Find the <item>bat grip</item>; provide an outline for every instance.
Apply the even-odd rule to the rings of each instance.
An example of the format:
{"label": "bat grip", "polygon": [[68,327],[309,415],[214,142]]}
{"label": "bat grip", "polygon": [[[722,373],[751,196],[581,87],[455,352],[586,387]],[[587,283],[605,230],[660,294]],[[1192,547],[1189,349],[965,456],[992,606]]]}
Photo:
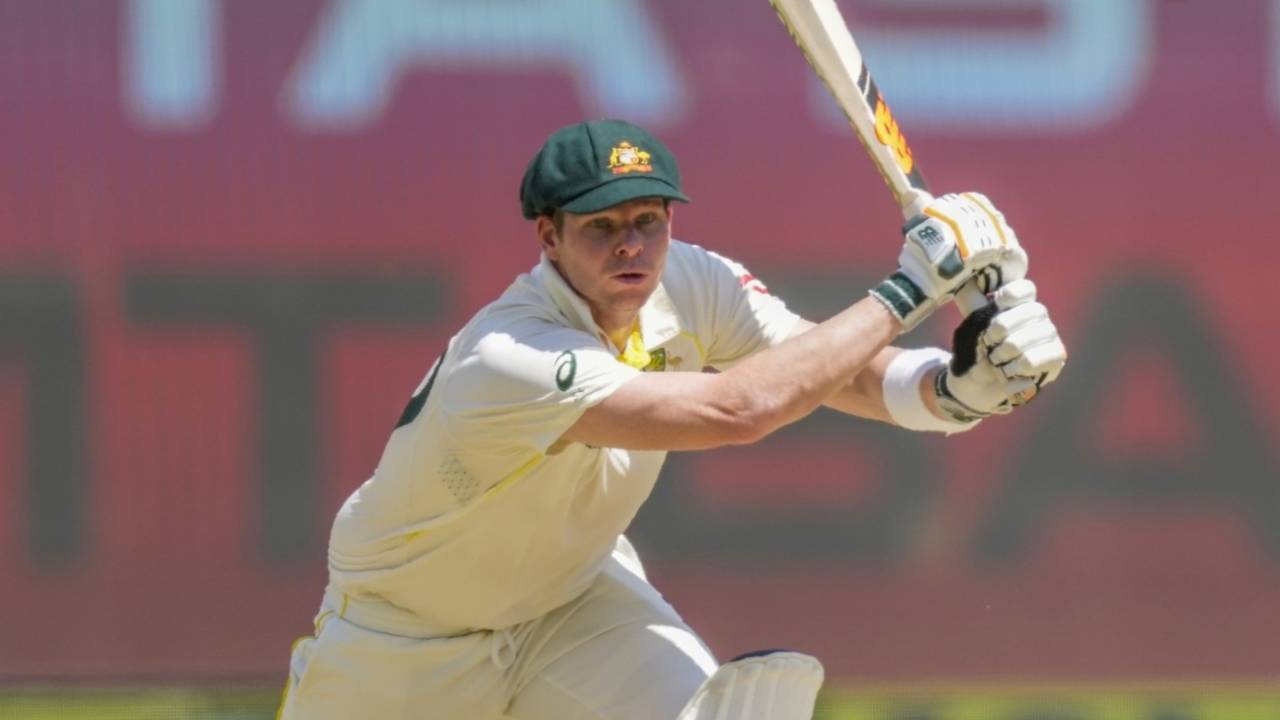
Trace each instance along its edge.
{"label": "bat grip", "polygon": [[909,220],[923,213],[925,207],[935,199],[928,191],[913,189],[899,198],[901,208],[905,219]]}
{"label": "bat grip", "polygon": [[988,304],[988,298],[978,287],[975,280],[970,280],[964,284],[956,296],[955,301],[964,316],[968,316],[973,312],[984,307]]}

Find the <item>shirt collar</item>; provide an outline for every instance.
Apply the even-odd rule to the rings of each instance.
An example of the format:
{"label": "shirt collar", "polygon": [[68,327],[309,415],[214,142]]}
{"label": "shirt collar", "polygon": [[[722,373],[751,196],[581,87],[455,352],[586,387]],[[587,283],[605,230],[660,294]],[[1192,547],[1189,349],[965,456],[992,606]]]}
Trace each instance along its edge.
{"label": "shirt collar", "polygon": [[[611,344],[592,316],[589,305],[570,287],[550,260],[543,254],[532,275],[539,278],[546,294],[559,311],[572,326],[601,338],[605,345],[612,348]],[[661,280],[654,291],[639,311],[640,332],[647,350],[655,348],[680,334],[679,320],[673,303]]]}
{"label": "shirt collar", "polygon": [[674,304],[666,291],[664,282],[660,280],[659,284],[640,310],[639,319],[641,334],[647,349],[657,348],[680,333],[679,321]]}
{"label": "shirt collar", "polygon": [[571,326],[599,337],[604,335],[596,323],[586,302],[569,286],[549,259],[543,254],[538,265],[532,273],[539,281],[546,295]]}

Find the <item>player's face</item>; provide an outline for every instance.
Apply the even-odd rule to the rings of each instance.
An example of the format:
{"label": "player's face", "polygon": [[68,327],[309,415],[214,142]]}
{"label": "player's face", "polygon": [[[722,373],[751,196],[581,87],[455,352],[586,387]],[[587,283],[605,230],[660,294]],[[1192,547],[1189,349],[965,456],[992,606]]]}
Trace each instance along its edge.
{"label": "player's face", "polygon": [[626,202],[598,212],[585,214],[563,213],[562,227],[557,231],[549,218],[540,218],[538,229],[543,250],[575,291],[587,301],[597,322],[607,332],[630,326],[637,313],[657,286],[663,270],[671,236],[671,210],[661,199],[643,198]]}

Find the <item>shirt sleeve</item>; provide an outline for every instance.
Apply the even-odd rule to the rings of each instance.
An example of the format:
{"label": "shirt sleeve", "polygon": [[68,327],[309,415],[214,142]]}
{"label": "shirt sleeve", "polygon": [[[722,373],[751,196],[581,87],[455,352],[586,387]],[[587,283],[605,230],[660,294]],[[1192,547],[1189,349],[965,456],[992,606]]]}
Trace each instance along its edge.
{"label": "shirt sleeve", "polygon": [[714,315],[712,344],[707,348],[708,364],[722,371],[754,353],[782,342],[789,337],[800,318],[788,309],[783,301],[770,293],[766,286],[741,264],[707,250],[707,282],[712,289]]}
{"label": "shirt sleeve", "polygon": [[568,328],[554,326],[518,337],[505,331],[485,334],[451,371],[442,390],[444,420],[456,447],[474,472],[503,474],[546,450],[589,408],[602,401],[640,372],[622,363],[589,334]]}

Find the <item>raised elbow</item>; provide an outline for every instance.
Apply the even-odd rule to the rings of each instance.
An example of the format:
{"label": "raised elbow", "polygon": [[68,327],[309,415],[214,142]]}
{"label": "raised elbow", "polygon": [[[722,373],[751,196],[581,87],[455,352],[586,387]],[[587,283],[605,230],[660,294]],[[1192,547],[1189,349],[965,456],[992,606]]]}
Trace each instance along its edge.
{"label": "raised elbow", "polygon": [[719,433],[725,445],[742,445],[755,443],[770,434],[780,426],[778,409],[774,407],[764,398],[743,388],[730,386],[721,388],[711,402],[716,424],[720,429]]}

